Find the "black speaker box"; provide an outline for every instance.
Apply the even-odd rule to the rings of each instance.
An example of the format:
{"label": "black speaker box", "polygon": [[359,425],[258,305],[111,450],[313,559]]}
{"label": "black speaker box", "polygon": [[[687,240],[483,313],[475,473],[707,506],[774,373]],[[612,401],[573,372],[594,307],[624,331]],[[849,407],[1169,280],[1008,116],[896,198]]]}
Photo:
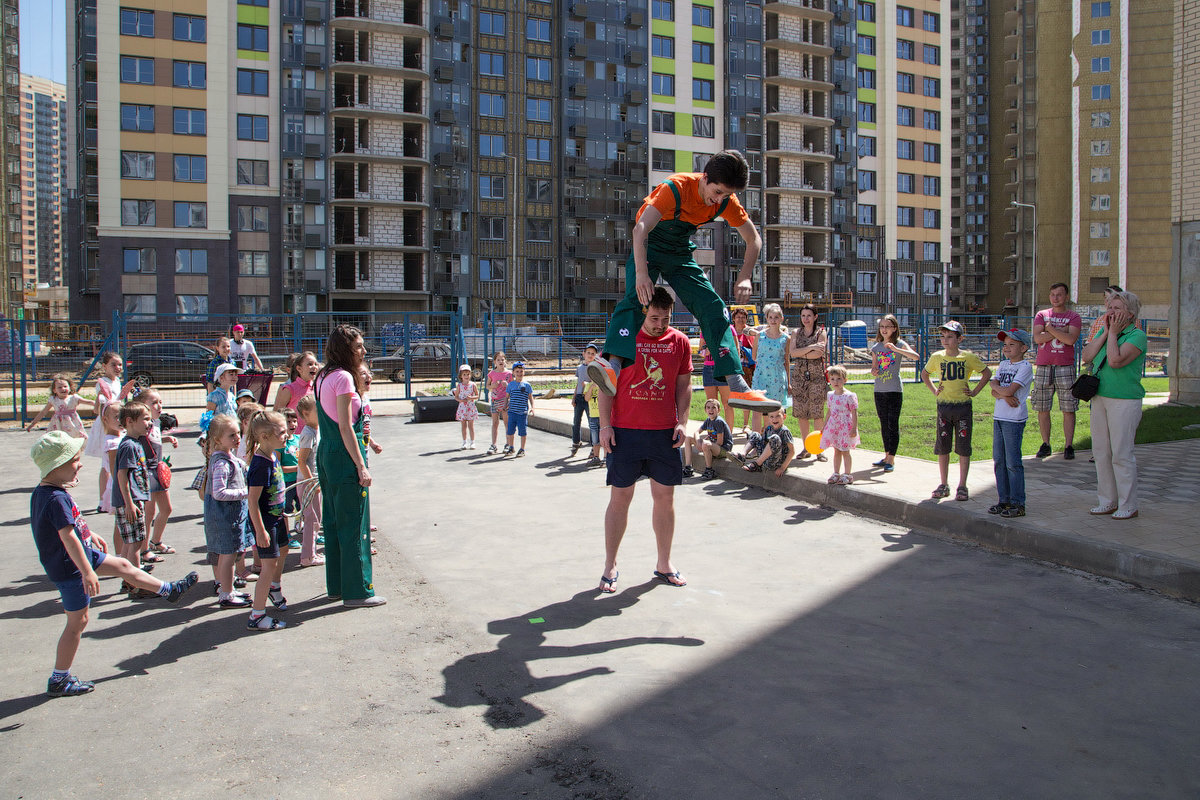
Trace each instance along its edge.
{"label": "black speaker box", "polygon": [[454,421],[458,404],[456,400],[450,397],[415,397],[414,406],[413,423]]}

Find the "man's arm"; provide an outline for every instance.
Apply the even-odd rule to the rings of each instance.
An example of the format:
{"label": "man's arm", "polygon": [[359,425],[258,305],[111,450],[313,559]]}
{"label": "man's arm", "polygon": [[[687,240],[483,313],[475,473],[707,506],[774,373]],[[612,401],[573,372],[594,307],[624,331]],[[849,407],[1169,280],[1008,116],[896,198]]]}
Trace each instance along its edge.
{"label": "man's arm", "polygon": [[673,438],[675,447],[681,447],[686,436],[686,427],[690,414],[691,394],[691,372],[677,374],[676,383],[676,393],[675,400],[677,412],[677,422]]}
{"label": "man's arm", "polygon": [[649,276],[646,240],[649,233],[658,223],[661,219],[661,211],[649,204],[642,212],[640,218],[634,227],[632,234],[636,281],[636,291],[639,302],[643,305],[648,305],[652,297],[654,285]]}
{"label": "man's arm", "polygon": [[598,397],[598,409],[600,425],[599,436],[599,441],[606,453],[612,452],[615,443],[613,429],[611,425],[611,414],[614,397],[601,392]]}
{"label": "man's arm", "polygon": [[744,303],[750,299],[752,288],[752,279],[753,269],[757,262],[762,244],[761,237],[753,221],[748,220],[736,229],[746,242],[746,247],[743,265],[737,277],[734,292],[735,302]]}

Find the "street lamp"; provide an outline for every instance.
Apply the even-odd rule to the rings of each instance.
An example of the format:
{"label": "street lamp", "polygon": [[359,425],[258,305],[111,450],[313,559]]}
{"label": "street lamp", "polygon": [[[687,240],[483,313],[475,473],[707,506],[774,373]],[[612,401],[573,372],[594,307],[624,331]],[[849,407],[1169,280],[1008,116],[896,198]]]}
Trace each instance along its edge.
{"label": "street lamp", "polygon": [[1020,201],[1011,201],[1011,206],[1017,208],[1027,208],[1032,210],[1033,222],[1033,232],[1031,254],[1031,296],[1029,304],[1031,317],[1035,312],[1034,310],[1037,299],[1036,288],[1037,266],[1036,256],[1037,246],[1037,209],[1036,204],[1019,202]]}

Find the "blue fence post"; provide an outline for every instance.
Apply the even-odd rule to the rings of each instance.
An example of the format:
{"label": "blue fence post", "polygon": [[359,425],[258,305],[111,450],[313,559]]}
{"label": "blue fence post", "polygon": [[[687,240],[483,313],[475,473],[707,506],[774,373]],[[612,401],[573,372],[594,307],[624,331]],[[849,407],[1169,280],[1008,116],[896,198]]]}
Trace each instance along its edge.
{"label": "blue fence post", "polygon": [[10,363],[11,367],[10,372],[11,393],[13,416],[14,420],[18,419],[17,404],[17,384],[16,369],[18,362],[16,353],[18,345],[17,332],[16,328],[12,326],[12,320],[6,320],[10,339],[9,352]]}
{"label": "blue fence post", "polygon": [[302,352],[302,331],[301,314],[298,313],[292,316],[292,324],[293,352]]}
{"label": "blue fence post", "polygon": [[27,419],[26,410],[28,391],[27,374],[28,376],[27,363],[28,354],[27,351],[27,332],[26,325],[27,321],[22,317],[18,319],[19,336],[21,351],[21,403],[19,420],[22,427],[26,424]]}

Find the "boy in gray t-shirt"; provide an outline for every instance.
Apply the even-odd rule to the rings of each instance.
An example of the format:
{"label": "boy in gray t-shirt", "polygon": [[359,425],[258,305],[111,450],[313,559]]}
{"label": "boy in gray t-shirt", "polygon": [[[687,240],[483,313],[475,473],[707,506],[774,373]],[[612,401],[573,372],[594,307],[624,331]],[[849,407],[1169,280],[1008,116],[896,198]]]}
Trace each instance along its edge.
{"label": "boy in gray t-shirt", "polygon": [[[588,373],[588,367],[594,360],[598,352],[597,345],[591,343],[584,349],[583,360],[576,368],[576,383],[573,394],[573,416],[571,454],[575,455],[580,448],[589,445],[581,440],[581,423],[586,419],[589,423],[589,440],[590,438],[590,419],[587,400],[584,394],[584,390],[589,380]],[[599,442],[589,441],[593,446]]]}

